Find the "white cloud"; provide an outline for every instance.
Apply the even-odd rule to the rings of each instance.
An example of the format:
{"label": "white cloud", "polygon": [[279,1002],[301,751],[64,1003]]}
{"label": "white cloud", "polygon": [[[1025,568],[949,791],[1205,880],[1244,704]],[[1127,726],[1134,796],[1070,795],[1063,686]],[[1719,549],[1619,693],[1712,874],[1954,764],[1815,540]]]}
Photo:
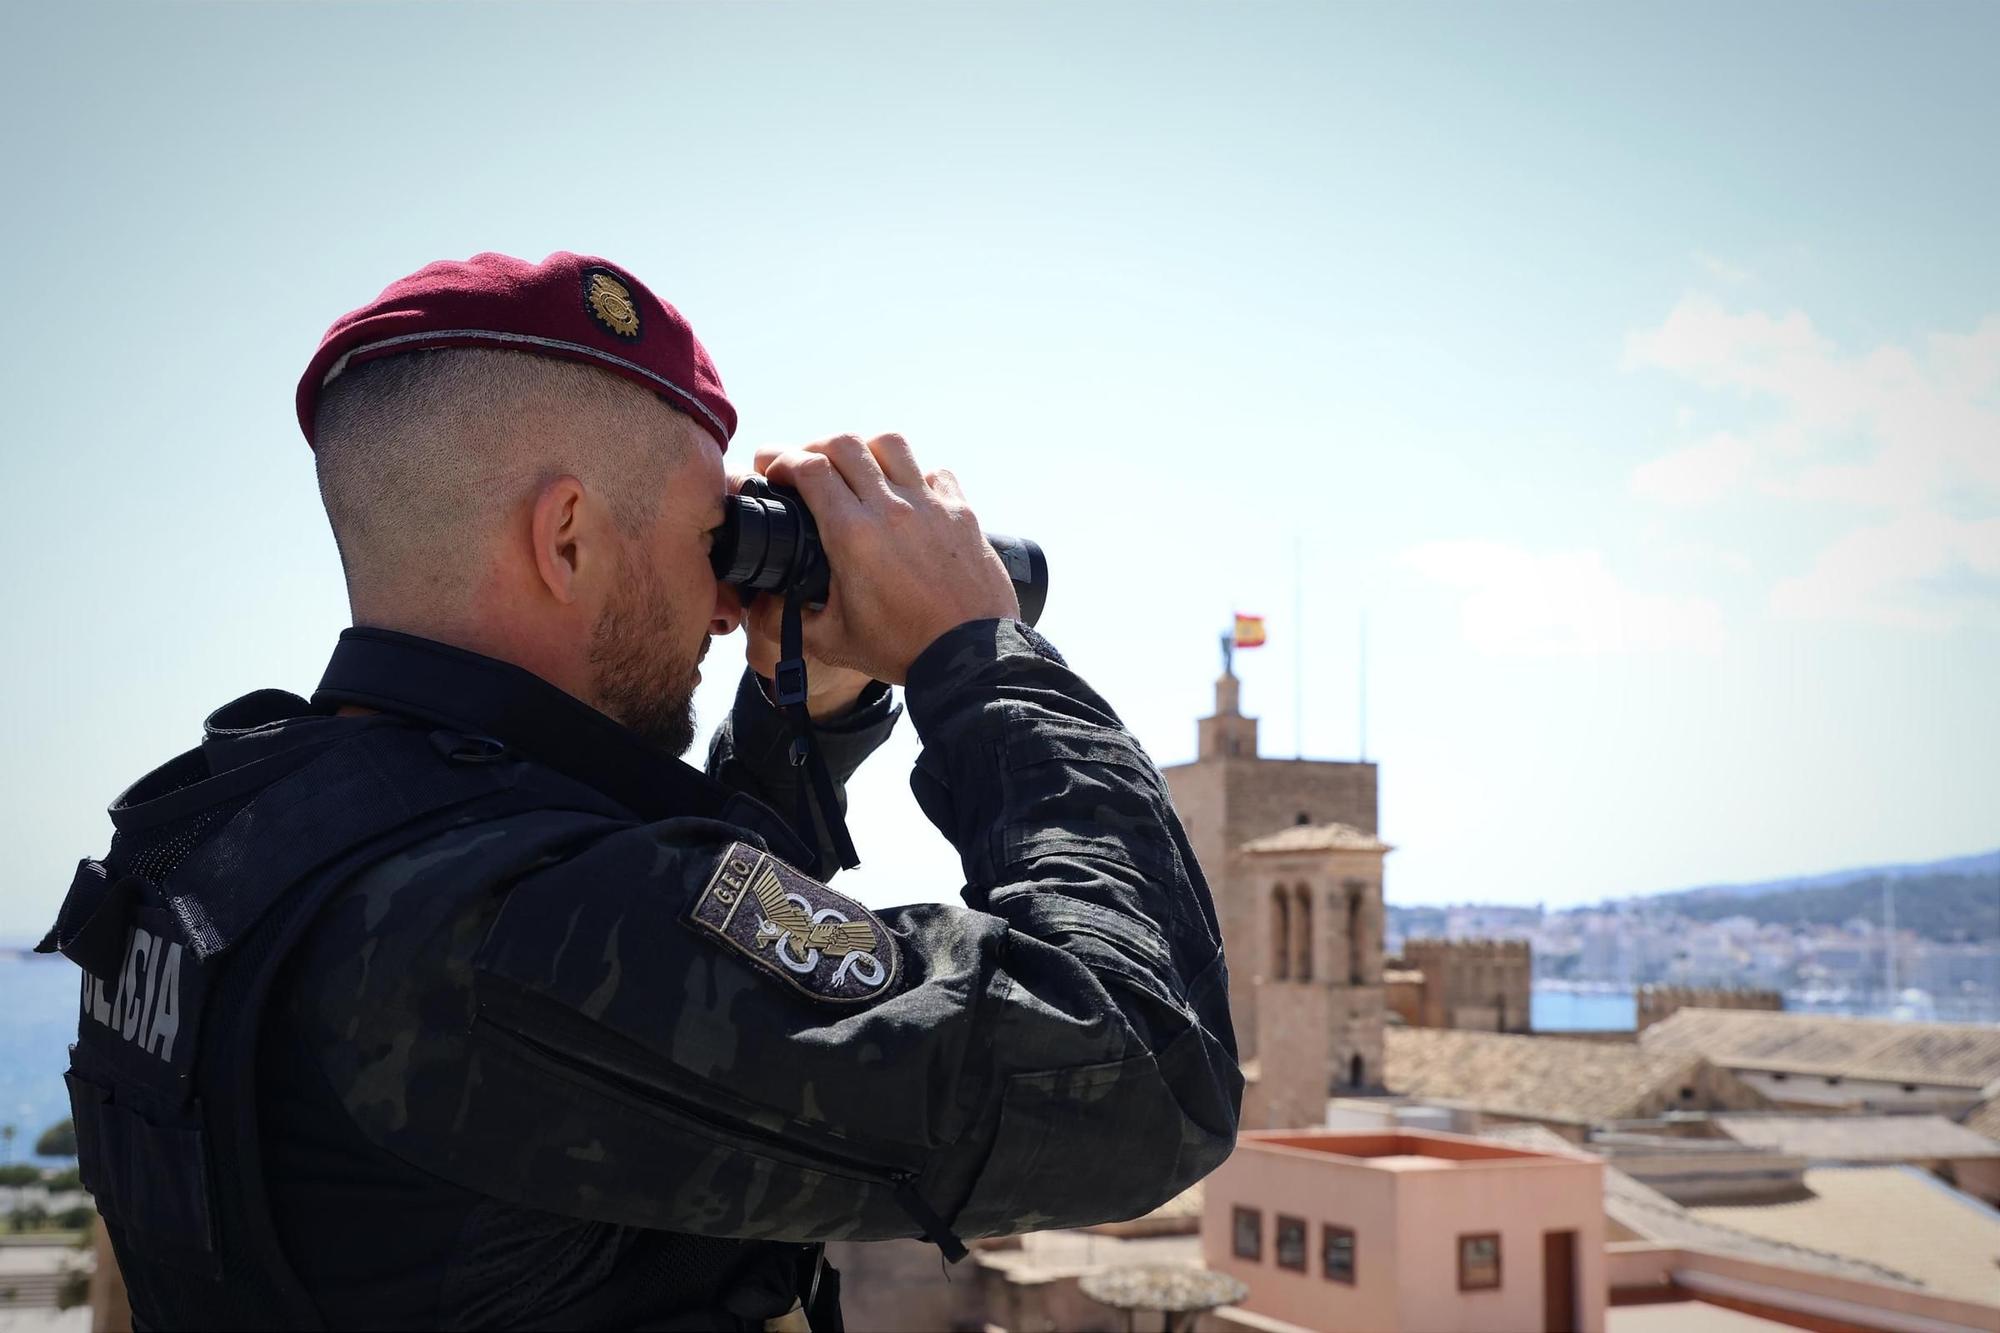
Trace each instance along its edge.
{"label": "white cloud", "polygon": [[[1770,413],[1769,419],[1702,437],[1635,468],[1630,486],[1637,495],[1666,503],[1699,505],[1748,494],[1873,511],[1876,516],[1812,558],[1809,572],[1782,581],[1773,591],[1773,608],[1783,614],[1938,627],[1960,623],[1970,605],[2000,602],[1999,572],[1985,559],[1989,515],[2000,515],[2000,315],[1989,316],[1966,334],[1932,334],[1915,349],[1888,344],[1860,354],[1844,353],[1802,313],[1732,312],[1710,296],[1693,294],[1679,302],[1657,328],[1632,333],[1626,341],[1625,365],[1661,369]],[[1971,582],[1945,597],[1935,585],[1967,575]]]}
{"label": "white cloud", "polygon": [[1466,593],[1460,610],[1465,637],[1478,651],[1497,656],[1595,655],[1680,650],[1719,652],[1725,637],[1721,610],[1711,599],[1646,593],[1623,585],[1596,550],[1537,553],[1499,542],[1450,541],[1424,544],[1403,553],[1405,562],[1422,574]]}
{"label": "white cloud", "polygon": [[1721,431],[1700,442],[1644,463],[1632,475],[1632,490],[1643,497],[1671,503],[1703,503],[1716,500],[1735,490],[1743,479],[1757,452],[1755,443],[1747,437]]}
{"label": "white cloud", "polygon": [[1952,576],[1967,572],[1977,579],[2000,580],[2000,518],[1965,520],[1930,514],[1909,514],[1850,532],[1820,554],[1809,573],[1780,581],[1773,592],[1772,606],[1781,613],[1807,618],[1848,619],[1887,625],[1932,629],[1950,628],[1993,606],[1993,599],[1954,584]]}
{"label": "white cloud", "polygon": [[1773,316],[1757,312],[1733,315],[1711,296],[1695,295],[1683,299],[1656,330],[1636,332],[1627,337],[1626,366],[1650,365],[1678,373],[1708,387],[1731,387],[1791,397],[1803,389],[1814,390],[1833,349],[1802,312]]}

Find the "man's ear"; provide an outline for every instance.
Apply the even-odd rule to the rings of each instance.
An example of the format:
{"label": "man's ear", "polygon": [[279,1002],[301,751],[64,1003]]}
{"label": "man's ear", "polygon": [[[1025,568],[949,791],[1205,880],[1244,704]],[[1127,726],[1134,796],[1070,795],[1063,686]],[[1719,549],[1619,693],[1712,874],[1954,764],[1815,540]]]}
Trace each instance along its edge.
{"label": "man's ear", "polygon": [[537,494],[532,508],[530,536],[535,567],[543,584],[560,604],[573,604],[579,595],[578,576],[581,560],[583,483],[572,475],[562,475],[546,483]]}

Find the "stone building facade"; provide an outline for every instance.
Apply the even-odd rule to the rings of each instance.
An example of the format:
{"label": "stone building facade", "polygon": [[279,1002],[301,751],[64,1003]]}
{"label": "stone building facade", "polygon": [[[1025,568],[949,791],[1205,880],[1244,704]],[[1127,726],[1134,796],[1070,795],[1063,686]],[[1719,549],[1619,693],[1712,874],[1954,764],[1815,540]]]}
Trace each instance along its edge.
{"label": "stone building facade", "polygon": [[1216,714],[1199,721],[1196,760],[1163,771],[1214,897],[1230,961],[1232,1014],[1246,1071],[1245,1128],[1290,1128],[1323,1124],[1325,1098],[1329,1090],[1377,1088],[1382,1082],[1383,978],[1383,860],[1390,849],[1377,838],[1377,772],[1373,763],[1259,758],[1256,721],[1239,712],[1239,683],[1227,673],[1216,684]]}
{"label": "stone building facade", "polygon": [[1522,940],[1473,939],[1455,940],[1421,938],[1406,940],[1401,958],[1390,962],[1389,1004],[1407,1026],[1525,1034],[1531,1030],[1532,957],[1529,944]]}

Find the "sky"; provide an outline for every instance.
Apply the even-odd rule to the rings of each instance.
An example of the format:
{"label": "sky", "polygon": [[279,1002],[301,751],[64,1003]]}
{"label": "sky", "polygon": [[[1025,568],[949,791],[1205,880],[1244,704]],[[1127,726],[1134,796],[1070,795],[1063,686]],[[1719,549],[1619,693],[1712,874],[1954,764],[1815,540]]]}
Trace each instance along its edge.
{"label": "sky", "polygon": [[[206,713],[254,687],[312,688],[347,609],[292,405],[294,384],[326,324],[430,259],[571,249],[612,258],[683,310],[715,358],[742,417],[731,460],[763,443],[902,430],[926,465],[952,467],[988,528],[1038,538],[1052,564],[1044,630],[1165,766],[1190,759],[1232,611],[1265,614],[1270,643],[1237,659],[1265,755],[1349,758],[1379,761],[1390,902],[1582,903],[1630,893],[2000,847],[2000,161],[1999,9],[1955,4],[1420,5],[102,5],[73,2],[0,8],[0,483],[7,497],[0,807],[9,822],[0,934],[39,933],[82,857],[105,850],[108,802],[146,770],[195,742]],[[906,788],[917,741],[907,723],[852,784],[861,866],[841,886],[873,905],[953,896],[962,874]],[[698,701],[705,732],[727,706],[731,673],[712,669]]]}

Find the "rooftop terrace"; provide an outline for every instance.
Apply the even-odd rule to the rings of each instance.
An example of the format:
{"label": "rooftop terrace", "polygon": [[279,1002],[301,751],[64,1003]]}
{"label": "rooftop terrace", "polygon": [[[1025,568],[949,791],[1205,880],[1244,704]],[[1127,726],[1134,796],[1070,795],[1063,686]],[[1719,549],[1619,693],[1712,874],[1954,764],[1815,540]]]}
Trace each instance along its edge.
{"label": "rooftop terrace", "polygon": [[1256,1131],[1239,1135],[1239,1147],[1309,1154],[1378,1169],[1399,1170],[1446,1169],[1478,1163],[1532,1164],[1594,1160],[1571,1152],[1552,1152],[1503,1144],[1463,1136],[1423,1130],[1370,1131],[1364,1130]]}

